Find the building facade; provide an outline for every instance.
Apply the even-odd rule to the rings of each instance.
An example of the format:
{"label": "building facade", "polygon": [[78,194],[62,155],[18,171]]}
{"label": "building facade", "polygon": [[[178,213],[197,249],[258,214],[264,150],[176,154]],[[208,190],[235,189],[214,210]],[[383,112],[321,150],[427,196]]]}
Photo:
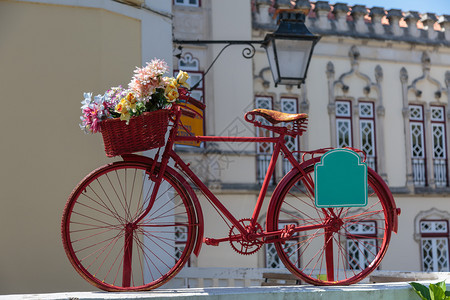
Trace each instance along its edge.
{"label": "building facade", "polygon": [[[270,133],[254,128],[243,120],[244,113],[255,108],[271,109],[291,113],[309,113],[308,131],[301,138],[289,140],[288,147],[293,151],[318,149],[329,147],[351,147],[362,149],[367,155],[367,164],[379,174],[389,186],[401,211],[398,234],[393,235],[389,249],[379,268],[383,270],[420,271],[449,271],[448,225],[450,206],[448,202],[448,117],[447,108],[449,103],[450,53],[449,16],[416,11],[386,10],[381,7],[349,6],[342,3],[295,1],[297,6],[311,8],[305,24],[312,32],[322,37],[315,49],[310,65],[306,82],[300,89],[295,86],[274,86],[265,50],[257,48],[250,62],[239,55],[244,47],[234,46],[226,49],[202,82],[202,96],[207,107],[205,114],[205,130],[207,135],[221,135],[262,136]],[[198,148],[180,146],[179,150],[231,210],[244,218],[250,216],[273,149],[271,144],[232,144],[208,143]],[[220,4],[215,1],[193,1],[188,4],[174,2],[174,39],[235,40],[244,39],[263,40],[266,34],[276,29],[276,22],[273,18],[276,8],[292,8],[290,1],[256,1]],[[224,257],[228,267],[283,268],[273,249],[269,244],[252,256],[233,255],[229,245],[224,244],[217,247],[204,246],[199,257],[192,259],[192,266],[205,267],[223,267]],[[200,72],[205,72],[222,47],[205,44],[198,46],[184,45],[174,63],[180,65],[187,60],[195,60]],[[205,237],[222,237],[227,235],[225,226],[215,225],[223,221],[213,209],[204,212],[207,226]],[[271,184],[275,185],[289,171],[289,165],[280,158]],[[217,8],[233,18],[222,19],[214,13]],[[247,79],[252,81],[242,89],[236,86]],[[221,28],[231,28],[226,33],[216,29],[220,19]],[[251,18],[251,32],[243,25]],[[260,221],[264,224],[264,214]]]}

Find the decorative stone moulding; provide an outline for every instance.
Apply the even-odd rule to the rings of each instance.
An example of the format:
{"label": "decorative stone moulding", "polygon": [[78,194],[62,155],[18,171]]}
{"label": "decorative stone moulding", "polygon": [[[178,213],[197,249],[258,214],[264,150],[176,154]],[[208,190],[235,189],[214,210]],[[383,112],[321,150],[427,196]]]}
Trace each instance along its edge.
{"label": "decorative stone moulding", "polygon": [[438,23],[444,31],[445,40],[450,41],[450,15],[443,15],[439,17]]}
{"label": "decorative stone moulding", "polygon": [[389,22],[390,26],[391,32],[394,36],[402,36],[404,32],[404,30],[399,24],[402,17],[403,19],[403,14],[401,10],[399,9],[392,9],[388,11],[387,18]]}
{"label": "decorative stone moulding", "polygon": [[421,19],[419,20],[423,23],[424,29],[427,33],[427,37],[430,39],[435,39],[437,36],[438,31],[434,30],[434,24],[436,23],[437,19],[436,15],[431,13],[425,13],[427,14],[423,14]]}
{"label": "decorative stone moulding", "polygon": [[[445,83],[447,87],[445,89],[440,81],[436,79],[430,75],[431,61],[430,57],[426,51],[424,51],[421,58],[422,68],[423,72],[422,75],[412,80],[411,84],[407,86],[408,77],[406,69],[403,66],[400,72],[400,79],[403,85],[406,89],[406,91],[412,91],[417,98],[421,97],[423,93],[417,86],[418,82],[427,81],[437,87],[436,92],[435,90],[434,95],[435,99],[439,101],[441,98],[443,93],[446,93],[448,98],[450,96],[448,84],[450,79],[450,73],[448,70],[445,75]],[[404,94],[403,97],[404,108],[406,108],[409,100],[407,94]]]}
{"label": "decorative stone moulding", "polygon": [[347,4],[343,3],[336,3],[334,6],[332,13],[334,14],[336,22],[336,27],[337,31],[347,31],[349,30],[347,22],[347,14],[349,11]]}
{"label": "decorative stone moulding", "polygon": [[429,210],[419,212],[415,218],[414,221],[414,239],[419,242],[421,239],[420,221],[428,219],[429,220],[441,220],[450,219],[450,214],[446,211],[440,210],[434,207]]}
{"label": "decorative stone moulding", "polygon": [[353,19],[353,23],[356,31],[362,33],[366,33],[368,32],[368,28],[365,22],[365,16],[368,12],[366,7],[362,5],[355,5],[354,7],[353,5],[350,15],[351,15]]}
{"label": "decorative stone moulding", "polygon": [[317,25],[321,28],[323,28],[326,30],[330,30],[331,28],[331,23],[328,18],[331,8],[328,2],[326,1],[317,1],[314,8],[314,13],[315,11],[319,24]]}
{"label": "decorative stone moulding", "polygon": [[371,18],[373,27],[375,34],[380,35],[384,35],[385,33],[384,25],[382,24],[382,20],[385,15],[386,15],[385,11],[383,7],[373,7],[370,11],[369,15]]}
{"label": "decorative stone moulding", "polygon": [[[303,8],[310,9],[313,7],[313,13],[309,14],[306,20],[307,25],[311,32],[324,36],[330,35],[382,40],[402,41],[415,44],[438,45],[450,46],[450,15],[444,15],[438,16],[432,13],[420,13],[416,11],[403,12],[399,9],[391,9],[387,11],[382,7],[376,7],[368,8],[363,5],[356,5],[349,7],[346,3],[340,2],[331,5],[328,1],[309,2],[308,0],[256,0],[253,2],[254,8],[254,29],[258,29],[269,30],[275,26],[272,16],[275,8]],[[406,27],[401,27],[401,23],[406,24]],[[418,27],[419,20],[423,26]],[[372,20],[368,21],[367,15]],[[440,28],[438,31],[434,28]],[[267,15],[265,18],[263,14]]]}
{"label": "decorative stone moulding", "polygon": [[407,26],[408,34],[413,37],[419,37],[420,33],[417,27],[417,22],[419,21],[420,17],[417,11],[410,11],[405,14],[404,19],[408,27]]}

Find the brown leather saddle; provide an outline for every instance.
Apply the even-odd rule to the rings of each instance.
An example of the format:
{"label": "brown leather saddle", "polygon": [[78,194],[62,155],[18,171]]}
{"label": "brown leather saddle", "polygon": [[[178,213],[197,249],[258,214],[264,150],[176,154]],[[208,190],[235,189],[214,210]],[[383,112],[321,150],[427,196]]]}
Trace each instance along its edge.
{"label": "brown leather saddle", "polygon": [[308,117],[307,113],[292,114],[266,109],[255,109],[251,111],[252,114],[260,116],[264,118],[268,121],[273,124],[277,124],[283,122],[292,122],[307,119]]}

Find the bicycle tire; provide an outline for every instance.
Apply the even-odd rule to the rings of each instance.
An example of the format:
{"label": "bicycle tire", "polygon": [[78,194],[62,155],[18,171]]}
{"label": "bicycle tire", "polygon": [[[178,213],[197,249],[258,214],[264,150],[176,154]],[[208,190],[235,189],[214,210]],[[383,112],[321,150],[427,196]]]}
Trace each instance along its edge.
{"label": "bicycle tire", "polygon": [[[314,203],[314,196],[300,183],[306,178],[299,170],[292,170],[293,174],[286,175],[287,180],[282,187],[279,198],[270,206],[267,219],[268,231],[275,231],[281,229],[286,225],[293,224],[297,230],[300,226],[330,223],[329,227],[296,232],[288,238],[278,240],[274,242],[279,259],[292,273],[305,282],[314,285],[348,285],[356,283],[363,279],[378,267],[388,248],[393,227],[387,191],[374,171],[368,168],[368,188],[369,193],[368,206],[361,208],[329,208],[325,209],[317,208]],[[312,184],[314,190],[314,162],[303,169],[305,174]],[[334,212],[335,216],[331,217]]]}
{"label": "bicycle tire", "polygon": [[[198,225],[194,206],[188,193],[181,183],[166,170],[157,196],[151,209],[145,218],[134,226],[130,225],[142,214],[150,197],[154,184],[149,173],[153,166],[144,162],[123,161],[110,164],[93,171],[80,182],[70,195],[64,210],[61,229],[64,248],[69,260],[78,273],[90,283],[98,288],[109,291],[144,291],[156,288],[167,282],[177,274],[188,260],[196,242]],[[158,173],[160,167],[156,166],[153,170],[153,176]]]}

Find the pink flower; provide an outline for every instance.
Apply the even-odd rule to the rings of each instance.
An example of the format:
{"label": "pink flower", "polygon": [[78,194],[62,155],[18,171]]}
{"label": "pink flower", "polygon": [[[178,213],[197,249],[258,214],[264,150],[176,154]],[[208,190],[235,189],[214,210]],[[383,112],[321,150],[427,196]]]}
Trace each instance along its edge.
{"label": "pink flower", "polygon": [[162,60],[156,59],[151,60],[153,61],[148,62],[146,66],[141,68],[136,68],[134,72],[135,73],[130,83],[129,84],[129,88],[135,92],[140,98],[145,98],[149,97],[154,93],[157,88],[164,88],[164,83],[162,80],[162,75],[168,72],[168,66],[166,62]]}

